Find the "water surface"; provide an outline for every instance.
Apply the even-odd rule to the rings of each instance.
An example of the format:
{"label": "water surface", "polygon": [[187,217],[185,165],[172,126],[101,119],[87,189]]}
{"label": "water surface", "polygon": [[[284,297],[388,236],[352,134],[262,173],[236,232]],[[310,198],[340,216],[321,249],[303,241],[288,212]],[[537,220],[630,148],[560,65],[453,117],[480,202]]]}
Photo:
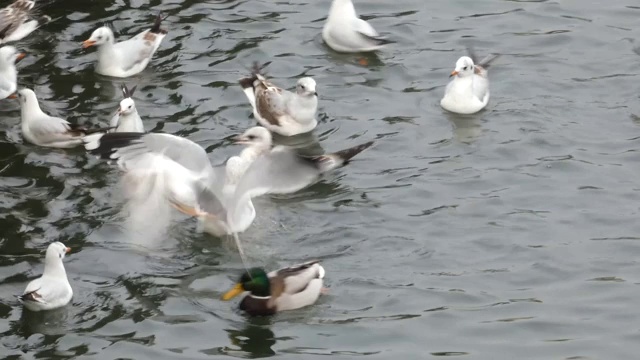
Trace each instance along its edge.
{"label": "water surface", "polygon": [[[361,62],[362,55],[340,55],[324,47],[320,34],[330,1],[57,1],[42,5],[42,10],[59,19],[16,45],[31,54],[19,64],[21,85],[34,88],[46,112],[89,125],[106,124],[120,98],[119,81],[93,73],[94,53],[79,46],[99,24],[110,23],[123,38],[147,28],[159,11],[169,15],[165,25],[171,30],[148,69],[125,82],[139,85],[134,99],[148,129],[186,137],[204,146],[216,162],[240,150],[225,140],[254,124],[248,104],[237,82],[253,61],[272,61],[267,70],[276,83],[291,89],[300,76],[313,76],[318,83],[320,123],[315,133],[325,150],[337,150],[375,138],[377,144],[347,167],[298,194],[258,199],[258,219],[243,238],[253,263],[271,269],[312,258],[323,258],[330,292],[314,306],[264,319],[249,319],[236,310],[237,303],[217,300],[243,268],[235,250],[227,242],[198,232],[195,220],[179,217],[158,240],[146,233],[131,234],[123,230],[122,202],[117,190],[118,170],[85,154],[83,150],[49,150],[22,143],[18,103],[0,101],[0,353],[4,358],[91,359],[205,359],[218,356],[306,359],[324,358],[419,359],[449,356],[472,359],[632,359],[640,351],[637,300],[640,296],[638,160],[640,115],[638,96],[638,5],[632,1],[470,1],[376,0],[356,2],[357,10],[397,43]],[[469,117],[447,114],[438,105],[454,63],[470,43],[482,55],[492,51],[503,54],[490,71],[492,98],[487,110]],[[65,262],[75,295],[71,306],[46,314],[25,313],[13,297],[42,272],[42,256],[48,243],[58,239],[74,249]]]}

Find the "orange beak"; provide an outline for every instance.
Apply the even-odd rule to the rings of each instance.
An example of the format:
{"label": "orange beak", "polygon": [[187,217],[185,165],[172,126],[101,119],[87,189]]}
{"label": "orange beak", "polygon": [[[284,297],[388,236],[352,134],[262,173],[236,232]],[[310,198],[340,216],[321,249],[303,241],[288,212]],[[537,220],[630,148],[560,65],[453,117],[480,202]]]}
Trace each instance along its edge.
{"label": "orange beak", "polygon": [[27,54],[25,53],[18,53],[16,57],[15,63],[16,63],[25,58]]}
{"label": "orange beak", "polygon": [[451,72],[450,77],[452,77],[458,75],[458,71],[455,70]]}
{"label": "orange beak", "polygon": [[67,247],[66,246],[65,253],[70,253],[71,252],[71,248]]}
{"label": "orange beak", "polygon": [[14,93],[8,96],[6,97],[9,99],[17,99],[17,97],[16,93]]}
{"label": "orange beak", "polygon": [[83,40],[82,46],[83,48],[87,48],[95,45],[96,43],[96,41],[92,40],[85,40],[84,42]]}

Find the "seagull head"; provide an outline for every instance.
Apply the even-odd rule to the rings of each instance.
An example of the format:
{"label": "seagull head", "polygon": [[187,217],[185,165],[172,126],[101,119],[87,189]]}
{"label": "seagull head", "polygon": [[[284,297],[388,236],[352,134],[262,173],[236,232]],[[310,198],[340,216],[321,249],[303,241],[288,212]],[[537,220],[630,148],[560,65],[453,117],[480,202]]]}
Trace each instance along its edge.
{"label": "seagull head", "polygon": [[22,107],[23,106],[27,104],[36,104],[37,106],[37,98],[35,93],[32,89],[24,88],[19,90],[14,94],[10,95],[9,98],[16,98],[16,95]]}
{"label": "seagull head", "polygon": [[296,93],[301,96],[315,97],[317,96],[316,87],[316,83],[314,79],[310,77],[305,77],[298,80],[296,87]]}
{"label": "seagull head", "polygon": [[67,253],[68,253],[72,250],[70,248],[66,247],[63,243],[59,242],[52,242],[48,247],[46,252],[46,256],[45,261],[49,261],[57,259],[63,259]]}
{"label": "seagull head", "polygon": [[17,50],[14,46],[5,46],[0,49],[0,67],[4,67],[13,65],[22,59],[26,56],[26,54]]}
{"label": "seagull head", "polygon": [[472,59],[467,56],[463,56],[457,60],[455,70],[451,72],[450,76],[466,77],[472,75],[474,72],[474,63]]}
{"label": "seagull head", "polygon": [[272,141],[272,137],[270,132],[266,128],[260,127],[252,127],[244,132],[242,135],[235,137],[235,144],[240,144],[267,149],[271,147]]}
{"label": "seagull head", "polygon": [[123,115],[128,115],[133,113],[137,111],[136,110],[135,104],[133,99],[129,98],[124,98],[120,103],[118,111],[118,114],[122,116]]}
{"label": "seagull head", "polygon": [[112,31],[108,26],[104,26],[97,29],[91,34],[90,38],[84,41],[82,47],[86,48],[94,46],[99,46],[108,43],[112,43],[114,36]]}

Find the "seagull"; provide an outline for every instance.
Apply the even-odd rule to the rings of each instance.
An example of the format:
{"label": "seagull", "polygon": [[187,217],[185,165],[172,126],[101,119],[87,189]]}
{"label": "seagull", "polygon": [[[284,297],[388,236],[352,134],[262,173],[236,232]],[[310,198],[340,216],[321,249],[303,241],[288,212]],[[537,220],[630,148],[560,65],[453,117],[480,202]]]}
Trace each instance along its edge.
{"label": "seagull", "polygon": [[[107,131],[109,128],[88,129],[78,125],[70,123],[64,119],[50,116],[46,114],[40,109],[36,95],[32,90],[24,88],[18,91],[17,96],[21,106],[21,125],[23,137],[29,142],[39,146],[59,148],[70,148],[82,144],[82,137],[88,134]],[[16,98],[15,93],[8,98]]]}
{"label": "seagull", "polygon": [[129,89],[123,83],[122,90],[124,98],[120,103],[117,111],[110,121],[110,127],[114,128],[113,132],[144,132],[144,126],[135,106],[135,102],[132,98],[137,86]]}
{"label": "seagull", "polygon": [[291,136],[312,131],[317,125],[316,115],[318,104],[315,79],[308,77],[304,77],[298,80],[295,93],[282,89],[267,81],[260,71],[261,67],[256,63],[252,71],[252,76],[240,79],[239,82],[252,106],[254,115],[260,124],[271,131],[284,136]]}
{"label": "seagull", "polygon": [[15,47],[6,45],[0,48],[0,99],[4,99],[15,93],[17,89],[17,72],[15,64],[25,57],[25,53],[17,51]]}
{"label": "seagull", "polygon": [[374,51],[379,49],[385,45],[394,42],[380,36],[376,30],[366,21],[358,17],[353,4],[351,0],[333,0],[327,19],[322,32],[322,36],[326,44],[335,51],[345,53],[368,52]]}
{"label": "seagull", "polygon": [[[251,199],[264,194],[284,194],[296,192],[318,181],[323,174],[347,164],[351,158],[371,146],[373,141],[334,153],[310,157],[299,156],[294,149],[283,146],[272,147],[270,134],[265,128],[252,127],[236,138],[236,142],[249,147],[241,152],[240,159],[230,159],[236,168],[230,169],[229,165],[211,166],[205,150],[195,143],[187,139],[165,133],[114,133],[89,135],[84,140],[86,149],[104,159],[115,160],[126,176],[132,174],[134,184],[150,184],[145,188],[157,190],[175,208],[188,215],[197,217],[205,222],[205,230],[215,236],[234,234],[247,230],[256,216]],[[146,194],[145,189],[138,187],[132,194]]]}
{"label": "seagull", "polygon": [[68,304],[73,296],[73,292],[68,280],[62,259],[72,250],[60,242],[55,242],[49,245],[46,252],[44,270],[42,276],[30,282],[27,286],[22,295],[18,296],[19,301],[29,310],[36,312],[46,310],[50,310],[62,307]]}
{"label": "seagull", "polygon": [[42,16],[38,19],[29,20],[32,18],[32,11],[35,5],[35,1],[29,0],[17,0],[8,6],[0,10],[0,44],[17,41],[22,39],[38,28],[41,25],[52,20],[49,16]]}
{"label": "seagull", "polygon": [[477,64],[477,59],[470,48],[468,51],[470,56],[463,56],[457,60],[455,69],[451,72],[450,77],[454,77],[446,87],[444,96],[440,103],[443,108],[448,111],[460,114],[473,114],[483,109],[488,103],[490,96],[488,74],[487,70],[491,62],[499,56],[491,54]]}
{"label": "seagull", "polygon": [[132,76],[139,73],[144,70],[157,50],[168,31],[161,28],[162,16],[159,14],[156,18],[153,27],[138,34],[132,38],[121,42],[115,43],[113,31],[107,26],[100,27],[93,32],[89,39],[83,42],[83,48],[87,48],[93,46],[98,46],[98,63],[96,68],[96,72],[103,75],[122,78]]}

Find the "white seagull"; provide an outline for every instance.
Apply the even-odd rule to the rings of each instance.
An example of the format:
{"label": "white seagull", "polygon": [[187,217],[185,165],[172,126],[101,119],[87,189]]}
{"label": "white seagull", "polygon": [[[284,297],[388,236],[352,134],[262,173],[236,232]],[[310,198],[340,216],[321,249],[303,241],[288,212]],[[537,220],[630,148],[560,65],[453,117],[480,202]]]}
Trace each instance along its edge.
{"label": "white seagull", "polygon": [[134,100],[132,98],[137,86],[129,89],[123,83],[122,90],[124,98],[120,103],[115,115],[112,118],[110,122],[110,127],[114,128],[113,132],[144,132],[144,126],[141,118],[136,109]]}
{"label": "white seagull", "polygon": [[17,89],[17,70],[15,64],[26,56],[26,54],[18,51],[12,46],[5,46],[0,49],[0,99],[4,99],[14,94]]}
{"label": "white seagull", "polygon": [[0,44],[21,40],[35,30],[41,25],[52,20],[49,16],[42,16],[38,19],[32,19],[33,12],[32,11],[35,5],[35,1],[29,0],[16,0],[15,2],[0,10]]}
{"label": "white seagull", "polygon": [[[205,150],[194,142],[174,135],[158,133],[114,133],[89,135],[84,140],[86,149],[106,159],[116,160],[119,167],[128,175],[134,175],[132,182],[138,188],[131,194],[148,194],[149,188],[159,191],[175,208],[188,215],[198,217],[205,222],[205,230],[216,236],[239,233],[247,229],[256,217],[251,198],[269,193],[280,194],[296,192],[316,182],[322,174],[347,164],[350,159],[374,143],[370,142],[331,154],[309,157],[299,156],[294,149],[282,146],[272,148],[270,135],[265,128],[253,127],[235,139],[239,142],[248,146],[237,159],[231,158],[232,165],[211,166]],[[144,189],[140,186],[144,184],[150,184]]]}
{"label": "white seagull", "polygon": [[[110,128],[88,129],[78,125],[70,123],[64,119],[50,116],[44,113],[40,107],[35,93],[29,89],[22,89],[17,92],[17,97],[21,106],[21,125],[23,137],[29,142],[38,146],[60,148],[70,148],[82,144],[82,137],[88,134],[107,131]],[[11,95],[10,98],[15,98],[15,95]]]}
{"label": "white seagull", "polygon": [[339,52],[350,53],[376,51],[385,45],[394,42],[380,36],[376,30],[366,21],[358,17],[353,4],[351,0],[333,0],[327,19],[322,32],[322,36],[326,44],[334,50]]}
{"label": "white seagull", "polygon": [[18,298],[23,305],[28,309],[35,312],[39,311],[55,309],[67,305],[73,296],[73,292],[68,280],[62,259],[72,250],[60,242],[54,242],[48,246],[45,258],[44,270],[42,276],[30,282],[23,293]]}
{"label": "white seagull", "polygon": [[122,78],[131,76],[139,73],[144,70],[157,50],[168,31],[161,28],[162,16],[159,14],[156,18],[153,27],[142,32],[130,39],[121,42],[115,43],[113,31],[109,27],[105,26],[99,28],[94,31],[88,39],[83,42],[83,48],[94,46],[98,46],[98,63],[96,67],[96,72],[103,75]]}
{"label": "white seagull", "polygon": [[317,125],[316,115],[318,104],[315,79],[308,77],[304,77],[298,80],[295,93],[282,89],[267,81],[260,71],[260,66],[255,64],[252,72],[252,76],[240,79],[239,82],[252,106],[254,115],[259,123],[271,131],[284,136],[291,136],[312,131]]}
{"label": "white seagull", "polygon": [[446,87],[444,96],[440,103],[443,108],[448,111],[460,114],[473,114],[483,109],[488,103],[490,96],[488,74],[487,70],[491,62],[496,59],[499,55],[490,55],[476,64],[474,59],[478,60],[474,55],[471,49],[468,49],[470,56],[463,56],[457,60],[455,69],[451,72],[450,77],[454,77]]}

